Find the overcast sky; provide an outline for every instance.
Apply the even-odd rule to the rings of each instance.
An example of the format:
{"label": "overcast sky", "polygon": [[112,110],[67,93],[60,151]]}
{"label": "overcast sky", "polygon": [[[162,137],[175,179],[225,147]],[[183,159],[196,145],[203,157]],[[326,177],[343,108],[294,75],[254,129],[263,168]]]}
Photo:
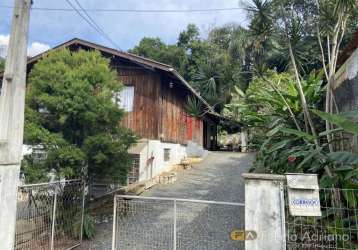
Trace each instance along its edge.
{"label": "overcast sky", "polygon": [[[144,36],[153,37],[159,37],[166,43],[175,43],[179,32],[185,29],[188,23],[195,23],[202,30],[203,36],[210,27],[227,23],[234,22],[245,25],[247,19],[243,10],[228,11],[205,13],[118,13],[89,12],[101,28],[118,44],[121,49],[126,50],[136,45]],[[100,36],[75,12],[48,11],[32,10],[30,26],[29,54],[34,55],[56,45],[76,37],[113,47],[108,41]],[[84,8],[89,9],[99,8],[105,9],[199,9],[243,7],[240,0],[78,0]],[[8,9],[0,7],[0,46],[7,43],[11,25],[12,9]],[[33,7],[58,8],[71,8],[65,0],[34,0]],[[14,4],[14,0],[1,0],[0,5],[6,5],[10,6]]]}

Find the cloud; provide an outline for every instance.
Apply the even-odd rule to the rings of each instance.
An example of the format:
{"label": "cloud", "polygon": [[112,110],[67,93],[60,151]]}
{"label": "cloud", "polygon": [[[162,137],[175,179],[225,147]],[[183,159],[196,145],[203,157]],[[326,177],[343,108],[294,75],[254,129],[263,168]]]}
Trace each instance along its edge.
{"label": "cloud", "polygon": [[[47,44],[42,43],[38,42],[32,42],[28,47],[28,53],[27,51],[28,56],[34,56],[43,52],[50,49],[50,46]],[[10,35],[4,35],[0,34],[0,55],[1,57],[5,57],[7,53],[7,49],[9,42]]]}
{"label": "cloud", "polygon": [[[176,43],[179,32],[185,29],[188,23],[194,23],[201,29],[203,38],[207,35],[207,31],[214,26],[234,22],[246,26],[247,24],[247,13],[243,10],[235,10],[231,11],[227,11],[204,13],[152,13],[112,12],[88,12],[96,22],[121,49],[126,50],[134,47],[144,36],[155,37],[160,37],[165,43]],[[53,47],[76,37],[112,47],[114,46],[94,30],[75,12],[65,11],[52,11],[36,10],[36,8],[71,8],[65,1],[35,0],[33,6],[31,13],[29,38],[31,43],[40,41]],[[137,1],[129,0],[108,0],[104,1],[92,0],[84,0],[80,2],[84,8],[91,9],[143,9],[147,10],[160,9],[172,9],[177,10],[244,7],[244,3],[249,0],[154,0],[148,0]],[[11,9],[0,8],[0,34],[8,34],[10,30],[12,11]],[[3,5],[13,5],[13,0],[0,0]]]}
{"label": "cloud", "polygon": [[1,35],[0,33],[0,57],[5,57],[6,55],[7,48],[9,41],[9,35]]}
{"label": "cloud", "polygon": [[31,56],[31,57],[39,54],[50,49],[50,47],[49,45],[37,42],[33,42],[28,48],[28,55]]}

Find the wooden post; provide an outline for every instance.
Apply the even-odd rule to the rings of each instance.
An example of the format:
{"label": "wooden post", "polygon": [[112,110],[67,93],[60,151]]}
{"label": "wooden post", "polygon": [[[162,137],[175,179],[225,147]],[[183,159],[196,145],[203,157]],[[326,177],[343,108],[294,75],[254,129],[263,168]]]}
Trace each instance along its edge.
{"label": "wooden post", "polygon": [[245,241],[245,250],[260,250],[265,249],[286,250],[286,239],[284,197],[283,183],[285,183],[286,177],[282,175],[256,174],[248,174],[246,173],[242,175],[245,179],[245,231],[255,233],[256,237]]}
{"label": "wooden post", "polygon": [[22,154],[24,119],[25,93],[26,83],[27,45],[28,40],[29,18],[30,14],[31,0],[15,0],[15,4],[10,38],[0,99],[0,229],[0,239],[1,249],[10,250],[14,248],[14,243],[16,216],[17,188],[19,180],[19,173]]}

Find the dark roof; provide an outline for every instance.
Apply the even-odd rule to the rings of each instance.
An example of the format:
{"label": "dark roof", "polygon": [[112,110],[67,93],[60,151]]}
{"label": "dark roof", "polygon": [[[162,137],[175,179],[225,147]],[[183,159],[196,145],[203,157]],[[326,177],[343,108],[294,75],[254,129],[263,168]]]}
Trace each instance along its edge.
{"label": "dark roof", "polygon": [[35,62],[40,59],[50,51],[71,46],[72,45],[78,45],[98,50],[102,52],[108,53],[128,60],[136,64],[142,65],[163,71],[164,71],[170,74],[179,81],[195,96],[204,104],[211,114],[219,115],[214,110],[208,102],[195,91],[193,87],[180,75],[172,66],[159,62],[143,57],[126,52],[121,51],[107,47],[87,41],[77,38],[71,40],[61,44],[51,49],[33,57],[28,59],[28,64],[31,64]]}
{"label": "dark roof", "polygon": [[357,31],[355,32],[354,32],[350,41],[340,54],[338,58],[337,63],[338,68],[345,63],[348,59],[358,47],[358,31]]}

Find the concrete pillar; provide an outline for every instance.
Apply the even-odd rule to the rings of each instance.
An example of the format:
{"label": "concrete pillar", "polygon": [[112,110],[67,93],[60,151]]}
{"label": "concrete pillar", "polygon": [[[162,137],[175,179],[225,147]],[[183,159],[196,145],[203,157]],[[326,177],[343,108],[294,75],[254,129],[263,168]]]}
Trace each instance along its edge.
{"label": "concrete pillar", "polygon": [[283,185],[285,182],[285,176],[281,175],[251,174],[243,174],[245,181],[245,232],[254,232],[256,238],[252,239],[252,238],[245,241],[245,250],[261,250],[265,249],[270,250],[286,250],[285,212],[284,207],[284,192]]}
{"label": "concrete pillar", "polygon": [[15,232],[17,196],[17,188],[19,180],[20,163],[22,156],[24,121],[26,79],[27,47],[30,11],[32,0],[15,0],[11,32],[6,61],[3,81],[1,89],[0,102],[0,250],[9,250],[13,249]]}

